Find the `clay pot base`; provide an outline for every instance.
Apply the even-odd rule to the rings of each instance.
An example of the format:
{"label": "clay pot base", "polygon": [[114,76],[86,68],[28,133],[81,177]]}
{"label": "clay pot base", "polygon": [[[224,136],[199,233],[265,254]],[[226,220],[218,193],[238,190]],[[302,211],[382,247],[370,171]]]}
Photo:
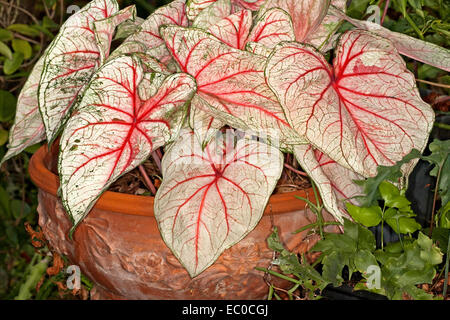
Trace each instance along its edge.
{"label": "clay pot base", "polygon": [[[293,196],[300,194],[312,199],[312,191],[308,190],[272,196],[266,212],[255,229],[241,241],[224,252],[215,263],[196,278],[192,279],[167,247],[161,238],[153,212],[153,198],[107,192],[102,196],[97,204],[74,232],[72,241],[67,237],[72,224],[56,194],[57,177],[47,169],[46,164],[52,165],[44,146],[32,158],[29,168],[32,179],[39,187],[38,200],[39,223],[53,250],[66,256],[74,264],[79,266],[82,272],[94,282],[95,286],[91,293],[91,299],[238,299],[264,299],[268,291],[263,272],[257,271],[255,267],[268,268],[273,257],[273,252],[267,247],[266,240],[271,233],[273,226],[277,226],[282,241],[291,251],[300,246],[305,247],[304,234],[291,234],[296,230],[315,221],[315,217],[309,210],[305,210],[305,204]],[[289,285],[273,277],[274,283],[278,286],[285,287]],[[122,207],[128,209],[120,213]],[[331,216],[327,215],[327,220],[331,220]]]}

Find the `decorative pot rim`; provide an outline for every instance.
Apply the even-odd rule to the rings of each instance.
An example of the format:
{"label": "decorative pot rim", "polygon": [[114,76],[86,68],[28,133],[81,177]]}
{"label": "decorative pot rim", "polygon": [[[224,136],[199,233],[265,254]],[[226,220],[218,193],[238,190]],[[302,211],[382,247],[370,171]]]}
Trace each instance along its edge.
{"label": "decorative pot rim", "polygon": [[[134,195],[110,191],[106,191],[100,197],[95,205],[96,209],[111,211],[124,214],[141,216],[154,217],[154,196],[148,196]],[[49,152],[46,143],[36,151],[31,158],[28,169],[31,179],[37,187],[47,192],[56,196],[58,194],[59,184],[58,176],[49,170],[46,164],[46,160],[48,160]],[[299,196],[307,199],[314,203],[315,202],[313,188],[306,189],[285,193],[273,194],[270,198],[263,215],[278,214],[304,209],[307,206],[305,202],[294,197]]]}

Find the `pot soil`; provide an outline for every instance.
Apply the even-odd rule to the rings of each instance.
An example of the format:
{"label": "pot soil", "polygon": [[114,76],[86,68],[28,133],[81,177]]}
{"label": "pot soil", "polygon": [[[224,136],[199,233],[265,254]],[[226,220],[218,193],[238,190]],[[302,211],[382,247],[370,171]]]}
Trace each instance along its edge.
{"label": "pot soil", "polygon": [[[75,231],[72,240],[68,238],[69,231],[72,225],[57,195],[59,183],[58,177],[50,169],[55,166],[57,147],[49,153],[44,145],[33,156],[29,165],[30,176],[39,189],[38,198],[39,223],[52,249],[58,253],[64,255],[95,283],[90,295],[93,299],[264,299],[269,291],[262,272],[255,270],[255,267],[268,267],[273,257],[273,252],[267,246],[266,239],[271,234],[273,225],[278,227],[280,238],[289,250],[304,250],[311,247],[316,242],[312,239],[304,239],[306,233],[294,234],[292,232],[315,221],[315,215],[305,208],[306,204],[294,196],[301,196],[314,201],[314,195],[312,189],[272,195],[261,220],[255,229],[237,244],[226,250],[215,263],[196,278],[192,279],[162,240],[153,211],[154,197],[133,195],[108,191],[102,195],[92,210]],[[275,285],[283,287],[288,285],[273,278]],[[331,215],[325,214],[326,220],[332,220]]]}

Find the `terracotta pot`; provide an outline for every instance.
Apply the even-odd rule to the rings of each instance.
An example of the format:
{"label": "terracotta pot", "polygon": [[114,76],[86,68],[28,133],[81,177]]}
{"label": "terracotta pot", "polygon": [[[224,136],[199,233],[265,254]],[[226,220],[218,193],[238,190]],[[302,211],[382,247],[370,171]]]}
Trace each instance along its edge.
{"label": "terracotta pot", "polygon": [[254,230],[240,242],[224,252],[214,264],[196,278],[192,279],[171,252],[161,238],[153,211],[153,197],[139,196],[110,192],[105,192],[90,213],[77,228],[73,235],[73,240],[67,238],[71,223],[57,195],[59,183],[57,176],[49,170],[55,166],[57,149],[47,153],[47,147],[43,146],[33,156],[29,165],[30,176],[39,189],[39,224],[54,251],[64,255],[95,283],[95,287],[91,292],[91,298],[96,299],[263,299],[268,291],[263,272],[257,271],[255,267],[268,267],[274,253],[266,246],[266,239],[270,235],[273,225],[278,227],[281,238],[288,248],[293,249],[299,245],[305,246],[302,233],[295,235],[291,232],[314,221],[314,215],[305,208],[305,203],[295,198],[296,194],[313,200],[313,191],[309,190],[273,195],[260,222]]}

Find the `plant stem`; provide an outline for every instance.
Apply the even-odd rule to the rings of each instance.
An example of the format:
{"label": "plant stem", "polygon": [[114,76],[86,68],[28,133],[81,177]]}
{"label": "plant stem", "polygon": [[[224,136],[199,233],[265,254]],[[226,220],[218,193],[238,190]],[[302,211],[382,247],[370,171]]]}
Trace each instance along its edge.
{"label": "plant stem", "polygon": [[156,151],[153,151],[151,154],[151,155],[155,162],[160,172],[162,172],[161,165],[161,159],[159,155]]}
{"label": "plant stem", "polygon": [[433,200],[432,213],[431,219],[430,226],[429,236],[431,237],[432,235],[434,220],[436,204],[440,181],[441,173],[444,163],[441,163],[439,166],[438,175],[437,173],[436,183]]}
{"label": "plant stem", "polygon": [[143,165],[139,165],[139,170],[144,179],[146,185],[149,190],[150,188],[151,193],[154,195],[156,195],[156,189],[152,182],[151,181]]}
{"label": "plant stem", "polygon": [[304,172],[298,170],[289,165],[290,164],[285,163],[284,166],[285,167],[290,170],[302,176],[308,177],[308,175]]}
{"label": "plant stem", "polygon": [[301,284],[301,282],[284,275],[279,273],[272,270],[269,270],[265,268],[258,267],[254,268],[259,271],[265,272],[278,277],[285,280],[292,282],[296,284]]}
{"label": "plant stem", "polygon": [[386,0],[385,6],[384,9],[383,14],[380,21],[380,25],[383,25],[385,17],[386,17],[388,8],[389,8],[390,2],[390,0]]}
{"label": "plant stem", "polygon": [[384,216],[386,205],[384,204],[382,212],[381,229],[381,250],[384,251]]}
{"label": "plant stem", "polygon": [[420,79],[416,79],[417,82],[419,82],[427,84],[433,86],[440,87],[448,89],[450,89],[450,85],[442,84]]}
{"label": "plant stem", "polygon": [[435,122],[434,125],[436,127],[441,129],[450,130],[450,125],[442,123]]}

